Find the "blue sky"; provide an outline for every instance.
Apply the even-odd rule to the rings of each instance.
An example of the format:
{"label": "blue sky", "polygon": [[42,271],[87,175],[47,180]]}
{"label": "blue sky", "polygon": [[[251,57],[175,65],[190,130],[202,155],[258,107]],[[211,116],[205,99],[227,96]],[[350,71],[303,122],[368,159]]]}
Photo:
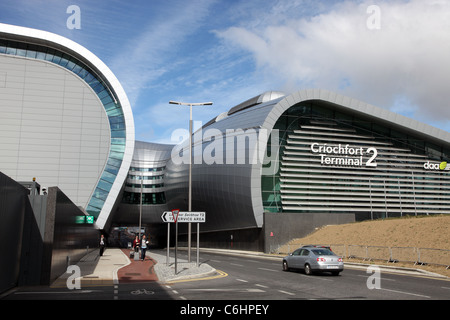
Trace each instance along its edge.
{"label": "blue sky", "polygon": [[[188,108],[170,105],[169,100],[192,102],[214,101],[213,107],[195,107],[194,119],[204,123],[239,103],[268,90],[278,90],[288,93],[307,88],[321,88],[335,91],[416,119],[446,130],[450,131],[450,89],[450,1],[442,0],[347,1],[271,0],[242,1],[232,0],[135,0],[131,1],[119,0],[78,1],[74,0],[17,0],[0,2],[0,22],[45,30],[64,36],[79,43],[97,55],[116,75],[122,84],[131,102],[136,124],[136,139],[151,142],[170,143],[171,133],[180,128],[188,128]],[[72,15],[66,12],[70,4],[80,7],[80,29],[67,29],[67,21]],[[371,5],[377,5],[378,12],[368,10]]]}

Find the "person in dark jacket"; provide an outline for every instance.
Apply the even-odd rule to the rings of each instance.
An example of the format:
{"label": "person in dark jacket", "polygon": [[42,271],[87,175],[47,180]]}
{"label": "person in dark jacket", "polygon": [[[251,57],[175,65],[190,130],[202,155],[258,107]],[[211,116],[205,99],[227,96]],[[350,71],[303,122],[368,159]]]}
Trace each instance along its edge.
{"label": "person in dark jacket", "polygon": [[103,234],[101,235],[100,244],[100,256],[102,256],[105,248],[106,242],[106,241]]}

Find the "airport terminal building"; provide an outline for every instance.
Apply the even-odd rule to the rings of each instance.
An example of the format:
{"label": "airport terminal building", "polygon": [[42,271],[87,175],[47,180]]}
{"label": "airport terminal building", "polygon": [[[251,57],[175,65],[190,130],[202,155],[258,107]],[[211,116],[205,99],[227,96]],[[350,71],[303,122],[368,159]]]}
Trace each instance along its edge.
{"label": "airport terminal building", "polygon": [[[206,211],[206,222],[201,225],[201,241],[206,245],[270,251],[275,246],[294,237],[303,236],[322,225],[409,215],[450,214],[450,133],[357,100],[327,90],[313,89],[287,94],[270,91],[245,101],[212,119],[193,135],[192,161],[193,211]],[[155,238],[164,237],[166,228],[161,219],[162,212],[173,209],[188,210],[189,145],[187,141],[175,146],[135,141],[132,110],[123,88],[107,66],[88,50],[65,38],[42,31],[0,24],[0,149],[0,171],[17,181],[28,181],[35,176],[42,186],[58,186],[72,201],[95,219],[98,228],[107,231],[113,227],[136,225],[141,211],[143,224],[151,230]]]}
{"label": "airport terminal building", "polygon": [[[198,211],[206,211],[209,222],[201,230],[213,232],[212,240],[220,234],[222,239],[252,239],[253,247],[264,246],[265,252],[292,238],[305,235],[323,225],[408,215],[446,214],[450,212],[450,165],[446,164],[450,157],[450,134],[422,123],[348,97],[324,90],[302,90],[287,96],[277,92],[269,92],[249,100],[210,121],[194,136],[193,195],[193,207]],[[167,170],[167,199],[174,202],[169,207],[185,206],[182,195],[187,193],[186,168],[172,163],[177,157],[172,157]]]}
{"label": "airport terminal building", "polygon": [[85,209],[88,214],[94,216],[100,229],[106,225],[127,176],[134,150],[134,123],[130,105],[122,87],[109,68],[88,50],[70,40],[48,32],[8,25],[0,24],[0,148],[2,152],[0,159],[0,171],[17,181],[30,181],[35,176],[43,187],[57,186],[66,193],[73,202]]}

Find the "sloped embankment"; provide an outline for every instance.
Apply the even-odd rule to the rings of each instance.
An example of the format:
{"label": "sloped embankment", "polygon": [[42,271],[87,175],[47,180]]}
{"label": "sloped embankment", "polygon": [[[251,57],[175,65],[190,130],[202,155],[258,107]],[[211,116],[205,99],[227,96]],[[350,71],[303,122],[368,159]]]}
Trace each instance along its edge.
{"label": "sloped embankment", "polygon": [[350,224],[340,225],[326,226],[303,238],[293,240],[279,249],[280,252],[286,252],[291,251],[300,245],[307,244],[319,244],[328,245],[337,244],[370,246],[403,247],[428,248],[450,250],[450,215],[442,215],[438,216],[430,216],[408,217],[401,218],[359,222]]}

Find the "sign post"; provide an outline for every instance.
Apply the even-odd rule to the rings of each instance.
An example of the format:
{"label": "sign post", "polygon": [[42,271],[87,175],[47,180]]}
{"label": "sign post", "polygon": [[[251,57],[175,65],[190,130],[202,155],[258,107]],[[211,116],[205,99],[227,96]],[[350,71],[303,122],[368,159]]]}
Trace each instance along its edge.
{"label": "sign post", "polygon": [[200,223],[197,223],[197,269],[199,266],[199,235]]}
{"label": "sign post", "polygon": [[170,241],[170,225],[171,224],[167,223],[167,250],[166,261],[166,265],[169,266],[169,257]]}
{"label": "sign post", "polygon": [[206,212],[181,212],[178,210],[173,210],[171,211],[167,211],[162,214],[161,218],[163,222],[168,223],[167,253],[166,261],[169,265],[169,252],[170,238],[169,234],[170,230],[170,223],[175,223],[176,234],[175,247],[175,275],[177,272],[177,258],[178,236],[178,223],[197,223],[197,268],[199,265],[199,237],[200,223],[204,223],[206,220]]}
{"label": "sign post", "polygon": [[177,258],[178,240],[178,224],[177,222],[180,210],[178,209],[174,210],[172,210],[172,217],[175,223],[175,261],[175,276],[177,273]]}

